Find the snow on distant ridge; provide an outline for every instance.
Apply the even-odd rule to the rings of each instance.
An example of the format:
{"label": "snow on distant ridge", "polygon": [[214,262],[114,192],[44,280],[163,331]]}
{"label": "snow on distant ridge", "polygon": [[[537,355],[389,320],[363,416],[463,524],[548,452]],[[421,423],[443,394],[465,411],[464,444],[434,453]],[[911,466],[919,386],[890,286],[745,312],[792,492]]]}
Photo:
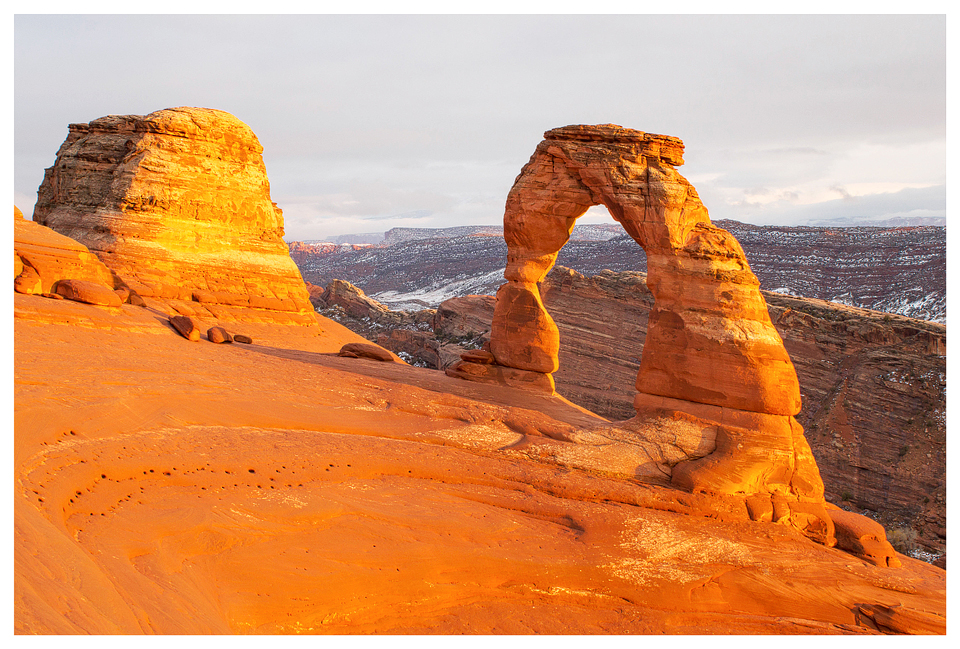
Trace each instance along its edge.
{"label": "snow on distant ridge", "polygon": [[[347,244],[361,244],[389,246],[409,241],[439,238],[450,238],[473,235],[503,237],[503,227],[499,225],[469,225],[444,228],[417,228],[401,227],[393,228],[385,232],[337,235],[323,239],[303,240],[299,243],[315,245],[324,244],[342,245]],[[604,241],[624,234],[622,226],[615,224],[586,224],[576,225],[570,237],[570,241]]]}
{"label": "snow on distant ridge", "polygon": [[809,220],[806,225],[814,227],[910,227],[925,226],[946,227],[946,218],[937,216],[897,216],[884,219],[878,219],[871,217],[852,217]]}
{"label": "snow on distant ridge", "polygon": [[369,296],[394,310],[417,310],[427,308],[435,308],[444,301],[451,298],[467,295],[489,295],[495,293],[497,288],[504,282],[503,269],[498,269],[475,277],[459,278],[449,282],[437,282],[430,285],[410,292],[386,291]]}
{"label": "snow on distant ridge", "polygon": [[327,243],[336,245],[351,244],[363,244],[376,245],[382,243],[384,236],[384,232],[374,233],[350,234],[332,236],[324,239],[302,240],[301,243],[314,245]]}

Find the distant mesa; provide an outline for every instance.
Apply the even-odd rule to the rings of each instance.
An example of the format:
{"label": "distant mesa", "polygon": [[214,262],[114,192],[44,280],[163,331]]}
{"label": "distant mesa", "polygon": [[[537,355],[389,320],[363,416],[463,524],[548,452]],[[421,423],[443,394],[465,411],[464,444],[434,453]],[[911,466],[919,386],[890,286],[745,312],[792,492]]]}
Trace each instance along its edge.
{"label": "distant mesa", "polygon": [[145,115],[106,116],[86,124],[72,124],[53,166],[46,170],[34,212],[35,221],[83,244],[117,274],[117,283],[146,298],[200,302],[196,315],[226,320],[249,319],[304,324],[315,323],[313,307],[303,281],[282,239],[284,233],[282,212],[271,200],[261,145],[249,126],[224,111],[201,108],[172,108]]}

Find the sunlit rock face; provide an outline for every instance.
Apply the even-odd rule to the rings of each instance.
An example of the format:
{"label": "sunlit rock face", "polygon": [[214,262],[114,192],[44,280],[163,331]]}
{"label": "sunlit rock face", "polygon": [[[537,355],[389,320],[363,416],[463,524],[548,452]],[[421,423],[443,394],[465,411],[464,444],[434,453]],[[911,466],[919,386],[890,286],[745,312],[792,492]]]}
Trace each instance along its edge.
{"label": "sunlit rock face", "polygon": [[158,111],[145,116],[106,116],[86,124],[73,124],[39,190],[33,219],[87,246],[132,289],[146,297],[199,302],[216,317],[258,312],[280,314],[285,321],[312,322],[313,312],[304,283],[284,244],[282,211],[270,200],[269,185],[258,139],[247,125],[226,112],[200,108],[177,108]]}
{"label": "sunlit rock face", "polygon": [[[577,222],[590,206],[602,204],[644,250],[648,259],[647,284],[654,298],[636,386],[636,417],[628,426],[655,461],[637,466],[638,478],[668,476],[674,485],[693,492],[760,495],[751,510],[758,517],[787,522],[824,543],[833,543],[833,524],[823,508],[823,484],[801,427],[793,418],[802,407],[796,371],[769,317],[759,284],[734,236],[713,225],[693,186],[675,170],[683,161],[683,143],[677,138],[640,132],[611,125],[564,127],[548,131],[513,185],[506,202],[503,231],[508,248],[505,283],[498,291],[489,346],[498,364],[478,372],[466,361],[447,370],[452,376],[483,381],[497,376],[497,365],[532,374],[527,383],[547,390],[553,383],[533,380],[536,375],[548,376],[558,369],[559,333],[542,300],[539,287]],[[680,429],[691,441],[690,452],[674,453]]]}

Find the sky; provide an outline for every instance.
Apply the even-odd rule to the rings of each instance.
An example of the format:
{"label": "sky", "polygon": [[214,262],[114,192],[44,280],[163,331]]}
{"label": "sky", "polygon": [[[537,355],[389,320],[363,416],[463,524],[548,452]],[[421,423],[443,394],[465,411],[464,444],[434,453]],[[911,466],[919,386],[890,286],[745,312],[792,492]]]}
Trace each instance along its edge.
{"label": "sky", "polygon": [[[564,125],[608,123],[681,138],[686,146],[681,173],[695,185],[712,218],[785,225],[902,216],[946,217],[946,18],[942,15],[559,15],[275,15],[18,15],[14,17],[14,200],[29,218],[45,168],[52,165],[69,123],[86,122],[108,114],[145,114],[168,107],[197,106],[226,110],[251,126],[262,144],[273,199],[284,212],[287,240],[314,240],[347,233],[382,232],[393,227],[436,227],[501,223],[507,192],[546,130]],[[609,222],[604,208],[593,208],[580,222]]]}

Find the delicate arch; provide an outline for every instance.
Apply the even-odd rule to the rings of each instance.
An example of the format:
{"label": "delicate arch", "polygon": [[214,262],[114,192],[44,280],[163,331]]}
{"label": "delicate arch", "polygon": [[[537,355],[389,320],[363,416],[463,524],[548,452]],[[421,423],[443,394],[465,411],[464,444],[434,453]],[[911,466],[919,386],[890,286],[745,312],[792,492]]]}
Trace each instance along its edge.
{"label": "delicate arch", "polygon": [[[552,373],[558,368],[559,333],[542,302],[538,285],[553,265],[577,220],[591,205],[602,204],[647,253],[647,284],[656,300],[649,317],[634,403],[638,415],[631,421],[610,425],[611,460],[619,466],[636,451],[636,477],[669,477],[672,484],[685,490],[743,496],[752,520],[787,522],[821,543],[834,543],[834,526],[823,505],[823,483],[802,428],[794,418],[801,406],[797,374],[770,319],[756,280],[735,237],[713,225],[694,188],[674,168],[682,164],[683,143],[676,138],[639,132],[612,125],[566,127],[548,131],[508,194],[503,231],[508,246],[507,281],[498,291],[488,355],[473,352],[445,371],[451,376],[553,393]],[[633,433],[632,445],[617,446],[619,425]]]}
{"label": "delicate arch", "polygon": [[613,125],[569,126],[549,131],[515,181],[507,199],[503,225],[508,254],[504,285],[498,290],[490,347],[498,365],[527,372],[550,374],[558,368],[559,333],[542,302],[537,284],[546,276],[580,216],[592,205],[602,204],[645,251],[648,261],[648,285],[655,298],[637,382],[638,402],[653,395],[754,412],[792,416],[800,411],[800,395],[795,370],[771,321],[756,280],[736,239],[727,232],[712,225],[695,189],[674,168],[682,164],[683,143],[677,138],[640,132]]}

